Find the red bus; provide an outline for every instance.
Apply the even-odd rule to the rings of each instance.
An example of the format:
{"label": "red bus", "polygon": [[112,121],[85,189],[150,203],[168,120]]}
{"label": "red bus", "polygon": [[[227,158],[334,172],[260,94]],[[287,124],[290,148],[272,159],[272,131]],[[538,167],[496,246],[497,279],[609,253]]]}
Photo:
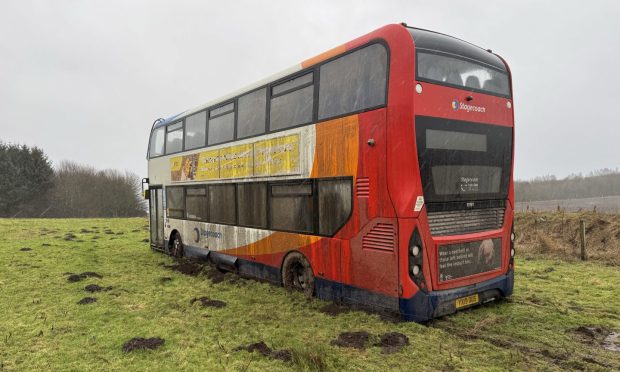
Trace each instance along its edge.
{"label": "red bus", "polygon": [[148,150],[151,248],[173,255],[209,260],[222,269],[292,287],[321,298],[398,314],[405,320],[423,321],[508,296],[513,290],[513,121],[511,77],[507,63],[499,56],[455,37],[402,25],[388,25],[301,63],[297,66],[217,100],[153,124]]}

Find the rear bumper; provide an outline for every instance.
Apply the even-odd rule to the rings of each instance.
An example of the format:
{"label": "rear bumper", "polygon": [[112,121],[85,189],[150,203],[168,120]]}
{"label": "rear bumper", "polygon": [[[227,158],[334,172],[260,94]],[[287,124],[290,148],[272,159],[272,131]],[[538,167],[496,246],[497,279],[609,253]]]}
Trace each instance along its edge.
{"label": "rear bumper", "polygon": [[511,270],[506,274],[490,280],[465,287],[450,290],[440,291],[435,291],[429,294],[420,291],[410,298],[405,299],[401,298],[399,302],[400,314],[404,320],[422,322],[456,312],[455,303],[455,299],[475,294],[479,294],[481,303],[487,302],[510,296],[513,292],[514,278],[514,271]]}

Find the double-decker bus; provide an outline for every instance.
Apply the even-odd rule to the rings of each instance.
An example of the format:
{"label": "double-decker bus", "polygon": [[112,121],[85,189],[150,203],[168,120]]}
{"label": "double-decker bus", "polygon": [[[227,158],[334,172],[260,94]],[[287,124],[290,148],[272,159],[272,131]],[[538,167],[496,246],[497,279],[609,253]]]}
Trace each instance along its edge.
{"label": "double-decker bus", "polygon": [[281,73],[202,106],[153,123],[148,152],[148,183],[150,203],[150,238],[152,248],[176,256],[185,256],[209,260],[222,269],[296,288],[321,298],[399,314],[406,320],[423,321],[511,295],[513,287],[513,108],[510,70],[501,56],[451,36],[398,24],[386,26],[319,55]]}

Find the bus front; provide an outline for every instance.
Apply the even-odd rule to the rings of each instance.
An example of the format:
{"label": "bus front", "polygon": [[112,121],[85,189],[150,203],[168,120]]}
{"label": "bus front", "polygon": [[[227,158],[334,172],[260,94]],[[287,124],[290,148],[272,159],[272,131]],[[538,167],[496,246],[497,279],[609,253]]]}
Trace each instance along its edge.
{"label": "bus front", "polygon": [[408,248],[401,250],[400,262],[402,290],[400,312],[410,320],[423,320],[452,313],[458,310],[506,297],[512,293],[514,257],[513,210],[514,202],[512,177],[513,157],[513,111],[510,72],[504,61],[490,51],[442,34],[419,29],[408,29],[413,39],[415,54],[415,81],[413,99],[414,139],[411,143],[417,194],[412,219],[404,219],[400,225],[401,244]]}

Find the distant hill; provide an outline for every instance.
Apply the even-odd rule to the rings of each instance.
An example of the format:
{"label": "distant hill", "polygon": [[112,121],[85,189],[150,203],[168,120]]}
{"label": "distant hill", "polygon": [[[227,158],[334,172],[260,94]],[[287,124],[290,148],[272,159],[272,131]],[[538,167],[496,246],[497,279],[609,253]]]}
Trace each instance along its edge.
{"label": "distant hill", "polygon": [[515,181],[515,198],[517,202],[522,202],[552,200],[575,199],[610,196],[616,196],[620,195],[620,171],[617,169],[613,170],[609,169],[603,169],[591,173],[585,176],[578,174],[570,175],[562,179],[557,179],[554,175],[541,177],[528,181]]}

